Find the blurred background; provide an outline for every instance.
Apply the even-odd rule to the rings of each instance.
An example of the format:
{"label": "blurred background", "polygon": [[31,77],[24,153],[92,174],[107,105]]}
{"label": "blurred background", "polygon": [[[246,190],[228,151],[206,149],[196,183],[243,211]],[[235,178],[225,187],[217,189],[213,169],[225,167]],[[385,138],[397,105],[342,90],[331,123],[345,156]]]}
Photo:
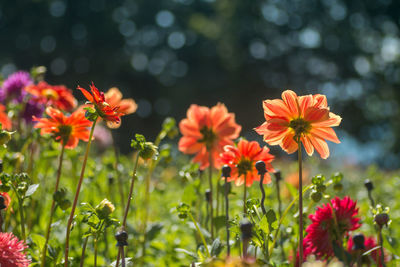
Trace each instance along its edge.
{"label": "blurred background", "polygon": [[[78,0],[74,1],[58,0],[10,1],[0,1],[0,72],[4,77],[18,69],[29,70],[32,66],[44,65],[49,69],[45,79],[51,84],[64,84],[73,89],[78,85],[87,87],[92,80],[103,92],[114,85],[123,92],[125,98],[134,98],[139,106],[137,113],[123,118],[122,127],[114,132],[123,152],[129,152],[127,144],[135,133],[144,133],[151,141],[158,132],[165,117],[171,116],[181,121],[191,103],[210,106],[223,101],[231,112],[235,112],[237,122],[243,126],[242,136],[262,141],[252,129],[263,122],[262,99],[278,98],[284,89],[292,89],[299,94],[324,93],[333,112],[342,116],[343,120],[337,132],[342,144],[338,145],[330,143],[332,158],[340,163],[365,165],[375,163],[387,169],[400,168],[400,108],[399,23],[400,1],[382,0],[253,0],[249,1],[231,0]],[[83,102],[83,96],[74,89],[75,96]],[[280,153],[280,148],[273,148],[273,153]]]}

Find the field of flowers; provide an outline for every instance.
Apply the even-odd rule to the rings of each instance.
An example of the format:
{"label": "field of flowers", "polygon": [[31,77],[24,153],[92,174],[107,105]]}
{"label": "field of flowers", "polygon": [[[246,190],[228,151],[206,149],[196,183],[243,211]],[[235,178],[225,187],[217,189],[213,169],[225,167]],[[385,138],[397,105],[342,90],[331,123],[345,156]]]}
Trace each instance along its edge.
{"label": "field of flowers", "polygon": [[[340,140],[334,130],[346,116],[330,110],[327,98],[321,94],[300,96],[290,90],[282,91],[282,99],[269,99],[253,104],[263,106],[265,121],[255,126],[254,131],[263,137],[263,144],[241,138],[242,127],[236,123],[235,115],[221,102],[210,108],[193,104],[189,107],[185,118],[166,118],[155,140],[150,140],[141,134],[139,125],[132,130],[131,153],[123,156],[114,144],[111,132],[124,122],[124,116],[135,116],[137,105],[133,99],[125,99],[117,88],[97,88],[94,82],[70,90],[62,85],[50,85],[44,79],[45,67],[35,67],[30,72],[18,71],[5,78],[0,87],[0,143],[2,147],[0,151],[0,266],[288,266],[400,266],[400,251],[398,223],[400,205],[397,192],[400,181],[398,173],[382,172],[375,165],[363,170],[343,163],[340,167],[330,165],[328,141],[339,144]],[[271,155],[269,146],[280,146],[285,153],[297,155],[292,162]],[[71,91],[79,90],[87,101],[78,104]]]}

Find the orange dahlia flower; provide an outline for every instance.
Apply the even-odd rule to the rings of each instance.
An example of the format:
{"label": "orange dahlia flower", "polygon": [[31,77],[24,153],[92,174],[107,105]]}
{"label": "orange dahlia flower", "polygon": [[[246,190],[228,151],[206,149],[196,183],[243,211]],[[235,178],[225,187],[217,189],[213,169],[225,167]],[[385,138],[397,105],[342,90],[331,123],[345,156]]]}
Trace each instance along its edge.
{"label": "orange dahlia flower", "polygon": [[39,103],[52,106],[58,109],[65,111],[70,111],[77,106],[77,102],[72,93],[70,89],[69,89],[63,85],[50,85],[42,80],[36,85],[33,84],[26,87],[25,86],[25,90],[33,96],[33,100]]}
{"label": "orange dahlia flower", "polygon": [[61,144],[65,144],[65,148],[72,149],[78,145],[79,139],[87,142],[89,139],[90,130],[88,129],[93,123],[85,118],[85,113],[80,110],[75,111],[69,116],[65,116],[61,111],[51,107],[47,107],[46,112],[50,118],[39,118],[33,117],[33,120],[39,122],[33,127],[41,129],[41,134],[51,134],[55,140],[61,142]]}
{"label": "orange dahlia flower", "polygon": [[0,104],[0,122],[2,126],[2,129],[9,130],[11,129],[12,125],[11,121],[7,115],[6,111],[6,107],[4,105]]}
{"label": "orange dahlia flower", "polygon": [[237,138],[242,128],[235,121],[235,115],[232,113],[228,113],[228,111],[224,104],[219,103],[215,106],[210,108],[193,104],[190,107],[187,112],[187,117],[180,122],[179,127],[183,136],[179,141],[178,147],[180,151],[186,154],[197,154],[192,161],[199,163],[202,170],[210,165],[209,159],[211,152],[212,166],[219,167],[220,163],[218,160],[219,153],[221,153],[225,145],[231,145],[233,144],[232,140]]}
{"label": "orange dahlia flower", "polygon": [[89,102],[93,104],[98,116],[105,120],[107,124],[110,128],[118,128],[120,125],[120,116],[126,115],[119,111],[120,106],[114,106],[106,101],[104,93],[99,91],[95,86],[93,82],[90,86],[91,91],[90,93],[85,89],[79,86],[77,88],[82,92]]}
{"label": "orange dahlia flower", "polygon": [[118,111],[126,115],[134,113],[137,109],[137,105],[135,101],[131,98],[127,99],[122,99],[123,96],[119,89],[115,87],[113,87],[108,90],[105,94],[105,101],[111,106],[119,106],[119,107]]}
{"label": "orange dahlia flower", "polygon": [[[274,170],[271,164],[275,157],[269,153],[269,149],[265,146],[261,148],[259,144],[255,141],[248,142],[247,140],[241,139],[236,147],[231,145],[224,146],[224,152],[220,154],[220,160],[222,164],[228,164],[231,168],[231,175],[228,179],[228,181],[235,181],[235,185],[239,186],[246,182],[246,186],[250,187],[254,181],[258,181],[261,180],[255,167],[255,163],[260,160],[264,161],[266,165],[267,172],[273,172]],[[271,180],[269,173],[266,173],[263,183],[265,184],[270,182]]]}
{"label": "orange dahlia flower", "polygon": [[314,95],[297,96],[292,90],[287,90],[282,93],[282,99],[266,100],[263,102],[264,114],[266,122],[255,129],[257,133],[264,136],[264,141],[271,145],[280,145],[283,150],[290,154],[296,152],[301,141],[308,155],[312,155],[315,149],[323,159],[329,158],[329,149],[326,140],[336,143],[340,143],[334,131],[331,127],[338,126],[341,121],[341,117],[330,112],[327,102],[326,96],[318,94]]}

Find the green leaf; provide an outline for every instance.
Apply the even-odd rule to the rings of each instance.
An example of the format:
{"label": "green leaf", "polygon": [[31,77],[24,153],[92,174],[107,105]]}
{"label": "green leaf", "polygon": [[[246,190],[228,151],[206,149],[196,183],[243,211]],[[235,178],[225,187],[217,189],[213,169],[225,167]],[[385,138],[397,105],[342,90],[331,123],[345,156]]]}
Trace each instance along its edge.
{"label": "green leaf", "polygon": [[38,234],[33,233],[29,235],[31,236],[30,237],[32,241],[38,248],[40,252],[43,250],[45,243],[45,238],[42,236]]}
{"label": "green leaf", "polygon": [[29,186],[25,194],[25,197],[31,196],[34,192],[35,194],[35,192],[39,186],[39,184],[33,184]]}
{"label": "green leaf", "polygon": [[212,244],[210,254],[211,252],[211,256],[218,256],[222,250],[223,246],[222,243],[221,243],[219,238],[216,238]]}
{"label": "green leaf", "polygon": [[271,209],[267,211],[266,216],[268,221],[270,232],[273,229],[272,224],[277,221],[277,218],[275,212]]}
{"label": "green leaf", "polygon": [[154,239],[160,232],[164,226],[162,223],[153,223],[152,225],[151,223],[149,230],[147,232],[147,240],[150,241]]}
{"label": "green leaf", "polygon": [[192,252],[182,248],[175,248],[175,251],[179,253],[180,252],[185,254],[197,260],[197,257],[196,253]]}
{"label": "green leaf", "polygon": [[258,225],[259,227],[263,232],[267,234],[269,231],[269,224],[266,216],[263,216],[261,220]]}
{"label": "green leaf", "polygon": [[226,217],[225,215],[221,215],[221,216],[214,217],[214,224],[215,228],[217,231],[221,228],[225,227],[226,225]]}

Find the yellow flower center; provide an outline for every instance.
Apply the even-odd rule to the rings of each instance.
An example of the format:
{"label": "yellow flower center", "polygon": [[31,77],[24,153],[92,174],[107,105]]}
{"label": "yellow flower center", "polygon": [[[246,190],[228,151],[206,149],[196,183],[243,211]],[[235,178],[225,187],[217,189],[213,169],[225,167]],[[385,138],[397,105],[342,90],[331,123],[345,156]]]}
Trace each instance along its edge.
{"label": "yellow flower center", "polygon": [[304,134],[307,134],[311,129],[311,123],[301,118],[296,118],[298,119],[293,119],[289,124],[289,128],[293,129],[295,133],[294,139],[297,141],[298,141],[300,137]]}
{"label": "yellow flower center", "polygon": [[200,132],[203,136],[202,139],[198,140],[198,142],[205,143],[207,149],[210,150],[213,146],[214,143],[217,138],[216,134],[213,131],[213,130],[205,126],[200,131]]}
{"label": "yellow flower center", "polygon": [[50,88],[49,88],[42,90],[42,95],[46,97],[48,99],[52,99],[57,100],[59,97],[58,93],[54,90]]}
{"label": "yellow flower center", "polygon": [[62,141],[67,142],[72,132],[72,126],[70,125],[61,125],[59,126],[58,127],[58,134],[57,132],[56,137],[60,136]]}
{"label": "yellow flower center", "polygon": [[249,159],[245,158],[241,158],[238,164],[237,165],[239,175],[244,175],[248,172],[252,170],[252,161]]}

